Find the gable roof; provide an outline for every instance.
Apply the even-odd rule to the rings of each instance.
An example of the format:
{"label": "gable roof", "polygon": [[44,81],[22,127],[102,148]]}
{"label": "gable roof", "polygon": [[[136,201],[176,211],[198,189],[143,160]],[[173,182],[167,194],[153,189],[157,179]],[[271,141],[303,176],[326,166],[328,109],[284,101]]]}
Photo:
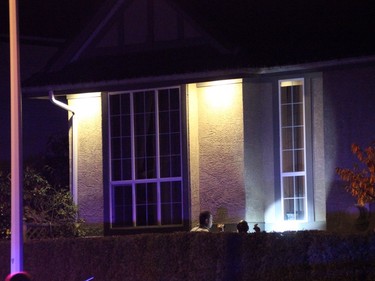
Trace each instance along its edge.
{"label": "gable roof", "polygon": [[147,53],[151,50],[155,50],[177,48],[184,48],[209,43],[216,48],[225,51],[225,49],[207,33],[190,19],[188,15],[170,0],[159,0],[155,1],[143,0],[110,0],[105,3],[100,11],[71,45],[58,60],[53,62],[52,69],[55,70],[67,63],[73,63],[79,60],[86,60],[93,57],[114,56],[121,56],[128,53],[133,54],[143,52]]}
{"label": "gable roof", "polygon": [[110,0],[105,3],[86,28],[62,54],[50,64],[50,68],[25,83],[29,87],[48,85],[63,89],[66,85],[85,84],[149,77],[235,69],[265,67],[304,63],[373,55],[375,51],[375,39],[372,33],[375,26],[375,11],[369,1],[324,1],[320,0],[312,1],[275,1],[269,0],[259,1],[233,0],[229,1],[167,0]]}

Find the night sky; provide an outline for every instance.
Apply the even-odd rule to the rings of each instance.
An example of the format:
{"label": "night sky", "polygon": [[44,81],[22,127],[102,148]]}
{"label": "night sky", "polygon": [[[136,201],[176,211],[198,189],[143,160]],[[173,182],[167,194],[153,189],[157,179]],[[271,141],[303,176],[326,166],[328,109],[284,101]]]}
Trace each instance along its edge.
{"label": "night sky", "polygon": [[[65,112],[60,112],[60,109],[56,108],[47,100],[32,100],[23,95],[23,103],[22,112],[23,116],[24,160],[35,154],[44,153],[46,144],[50,136],[68,132],[67,116]],[[0,128],[1,133],[0,138],[0,165],[4,162],[8,162],[10,158],[10,97],[9,74],[9,48],[7,43],[1,42],[0,47]],[[39,63],[32,64],[28,67],[23,67],[21,77],[25,77],[44,62],[51,52],[47,49],[42,52],[36,53],[33,48],[21,49],[21,61],[24,57],[24,63],[29,62],[31,58]]]}
{"label": "night sky", "polygon": [[[39,0],[25,1],[18,1],[19,21],[19,28],[21,44],[20,51],[21,79],[24,80],[36,71],[40,70],[54,53],[74,36],[82,27],[84,22],[91,16],[92,12],[102,0],[66,0],[62,1],[52,0]],[[22,109],[23,121],[23,154],[25,161],[31,157],[45,152],[48,139],[53,136],[64,135],[68,132],[67,113],[63,110],[58,108],[47,100],[33,100],[23,95],[23,105]],[[10,106],[9,63],[9,44],[8,40],[9,30],[8,0],[0,0],[0,132],[0,165],[9,162],[10,156]],[[27,48],[22,44],[36,41],[45,46],[39,51],[30,44]],[[37,38],[48,38],[41,41]]]}
{"label": "night sky", "polygon": [[[20,25],[20,32],[21,36],[59,38],[64,39],[72,37],[81,29],[84,24],[91,16],[93,12],[105,0],[66,0],[62,1],[56,0],[25,0],[18,0],[18,6]],[[8,33],[9,24],[8,11],[8,4],[9,0],[0,0],[0,34],[4,34]]]}

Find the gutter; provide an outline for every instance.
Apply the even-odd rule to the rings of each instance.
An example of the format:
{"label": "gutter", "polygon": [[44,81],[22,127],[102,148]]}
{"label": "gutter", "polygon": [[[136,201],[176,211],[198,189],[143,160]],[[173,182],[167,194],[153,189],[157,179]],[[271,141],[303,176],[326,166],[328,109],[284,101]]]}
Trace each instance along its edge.
{"label": "gutter", "polygon": [[71,113],[69,120],[70,126],[71,137],[70,154],[70,192],[73,198],[73,201],[76,206],[78,205],[78,194],[77,185],[78,187],[77,174],[78,161],[77,152],[78,145],[77,138],[77,127],[75,119],[75,112],[72,107],[60,101],[55,98],[53,90],[49,90],[49,99],[52,103],[61,108]]}

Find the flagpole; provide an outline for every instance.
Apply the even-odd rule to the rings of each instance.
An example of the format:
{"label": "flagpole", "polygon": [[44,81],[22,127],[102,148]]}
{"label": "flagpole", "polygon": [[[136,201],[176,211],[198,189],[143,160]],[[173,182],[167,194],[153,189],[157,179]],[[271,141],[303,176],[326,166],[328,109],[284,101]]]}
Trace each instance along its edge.
{"label": "flagpole", "polygon": [[23,271],[23,210],[22,169],[22,138],[21,93],[20,79],[19,58],[18,18],[18,5],[17,0],[9,0],[10,49],[10,74],[11,96],[11,273],[14,273]]}

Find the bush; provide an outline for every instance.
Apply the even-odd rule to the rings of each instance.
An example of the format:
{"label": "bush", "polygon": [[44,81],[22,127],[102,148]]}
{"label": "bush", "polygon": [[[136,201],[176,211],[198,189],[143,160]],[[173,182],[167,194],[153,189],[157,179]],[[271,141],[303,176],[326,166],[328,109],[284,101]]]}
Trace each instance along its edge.
{"label": "bush", "polygon": [[[36,171],[30,167],[26,167],[24,171],[23,188],[23,200],[24,212],[23,219],[26,224],[40,225],[47,224],[51,226],[48,236],[57,237],[69,237],[82,235],[79,226],[79,220],[77,223],[77,208],[73,203],[69,190],[61,188],[57,190],[50,185],[47,180]],[[0,227],[2,239],[9,239],[10,233],[10,184],[10,175],[5,176],[4,173],[0,173],[0,194],[1,198],[0,205]]]}
{"label": "bush", "polygon": [[4,173],[0,171],[0,239],[8,239],[10,236],[10,204],[10,188],[9,184],[7,184],[6,176],[4,176]]}
{"label": "bush", "polygon": [[337,173],[347,184],[345,188],[352,196],[356,198],[358,204],[362,206],[367,203],[375,202],[375,141],[372,144],[364,149],[361,149],[359,145],[353,143],[351,147],[352,152],[358,159],[359,163],[355,165],[353,169],[341,168],[336,168]]}
{"label": "bush", "polygon": [[[353,280],[375,280],[375,238],[374,234],[362,235],[342,234],[319,231],[298,231],[298,232],[246,234],[232,233],[194,233],[144,234],[115,237],[66,238],[25,241],[24,268],[37,280],[52,280],[56,281],[73,280],[86,280],[92,276],[95,280],[128,281],[159,280],[178,281],[176,280],[239,281],[259,280],[266,281],[282,280],[289,281],[338,280],[342,281]],[[9,241],[0,241],[0,279],[8,273],[9,259]]]}

